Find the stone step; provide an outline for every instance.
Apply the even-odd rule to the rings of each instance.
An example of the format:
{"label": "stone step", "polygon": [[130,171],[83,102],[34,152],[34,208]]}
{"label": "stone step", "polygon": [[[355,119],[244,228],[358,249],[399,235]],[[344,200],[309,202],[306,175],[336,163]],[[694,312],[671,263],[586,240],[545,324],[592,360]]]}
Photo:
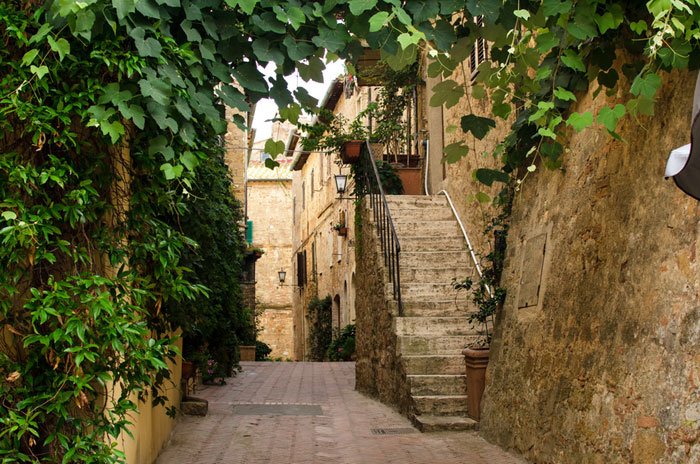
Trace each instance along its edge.
{"label": "stone step", "polygon": [[424,433],[446,431],[459,431],[478,430],[478,422],[477,422],[470,418],[461,416],[442,416],[420,415],[414,415],[411,419],[416,428]]}
{"label": "stone step", "polygon": [[436,396],[413,396],[417,415],[451,415],[458,416],[467,414],[467,395],[438,395]]}
{"label": "stone step", "polygon": [[411,268],[436,269],[467,265],[471,260],[469,253],[466,251],[437,251],[425,252],[409,251],[407,252],[401,251],[399,262],[401,267]]}
{"label": "stone step", "polygon": [[[453,298],[446,300],[414,301],[403,301],[403,316],[411,317],[412,316],[434,317],[443,316],[451,317],[460,316],[468,316],[469,312],[474,311],[475,307],[471,301],[461,300],[455,301]],[[395,301],[389,301],[390,308],[392,309],[392,314],[398,314],[398,303]]]}
{"label": "stone step", "polygon": [[404,317],[394,317],[394,330],[397,335],[416,336],[424,335],[430,336],[478,335],[478,333],[472,326],[467,317]]}
{"label": "stone step", "polygon": [[461,374],[465,372],[465,365],[464,356],[460,355],[416,355],[400,356],[405,363],[407,375],[449,374],[450,375]]}
{"label": "stone step", "polygon": [[[463,294],[465,299],[468,297],[468,293],[463,290],[458,291],[450,283],[438,282],[429,282],[425,283],[419,282],[405,282],[401,281],[401,289],[402,299],[405,301],[418,301],[448,299],[460,298]],[[393,292],[393,284],[387,284],[387,292],[391,289]]]}
{"label": "stone step", "polygon": [[400,277],[402,283],[417,282],[442,282],[451,283],[455,277],[459,282],[469,275],[475,281],[476,272],[473,267],[463,266],[457,266],[442,268],[412,268],[404,266],[400,261]]}
{"label": "stone step", "polygon": [[427,195],[389,195],[386,197],[390,210],[392,206],[398,206],[404,208],[418,208],[437,205],[448,206],[447,198],[443,195],[425,196]]}
{"label": "stone step", "polygon": [[411,394],[415,396],[438,395],[464,395],[466,392],[466,375],[409,375],[407,377],[411,390]]}
{"label": "stone step", "polygon": [[452,210],[447,206],[438,205],[432,206],[427,206],[420,208],[407,208],[400,205],[388,205],[393,223],[406,222],[414,222],[418,219],[425,221],[446,221],[455,220]]}
{"label": "stone step", "polygon": [[413,237],[404,237],[400,239],[401,249],[402,252],[417,251],[459,251],[467,250],[466,242],[462,236],[439,237],[433,236],[417,236]]}
{"label": "stone step", "polygon": [[430,236],[436,237],[441,236],[458,236],[462,233],[456,220],[432,221],[421,221],[419,216],[411,222],[396,222],[394,225],[400,242],[403,237]]}
{"label": "stone step", "polygon": [[426,335],[417,335],[413,336],[403,335],[398,335],[398,341],[397,352],[403,355],[418,355],[425,354],[444,355],[457,354],[461,353],[464,348],[478,342],[482,337],[475,332],[467,335],[452,335],[448,336]]}

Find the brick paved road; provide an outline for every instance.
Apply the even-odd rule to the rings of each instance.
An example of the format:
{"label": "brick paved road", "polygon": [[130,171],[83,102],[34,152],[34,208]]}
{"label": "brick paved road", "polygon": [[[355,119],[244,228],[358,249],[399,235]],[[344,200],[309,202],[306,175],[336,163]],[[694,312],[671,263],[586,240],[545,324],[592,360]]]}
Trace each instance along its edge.
{"label": "brick paved road", "polygon": [[[292,464],[330,463],[337,464],[519,464],[523,462],[481,439],[475,432],[450,432],[422,434],[413,429],[407,419],[385,405],[354,391],[354,363],[242,363],[243,371],[224,386],[206,386],[195,395],[209,400],[209,414],[205,417],[186,416],[181,418],[168,445],[161,455],[156,464]],[[297,415],[249,415],[265,403],[267,410],[293,412]],[[371,429],[410,429],[394,435],[375,435]],[[313,413],[314,408],[307,405],[319,405],[323,415],[299,415],[299,413]]]}

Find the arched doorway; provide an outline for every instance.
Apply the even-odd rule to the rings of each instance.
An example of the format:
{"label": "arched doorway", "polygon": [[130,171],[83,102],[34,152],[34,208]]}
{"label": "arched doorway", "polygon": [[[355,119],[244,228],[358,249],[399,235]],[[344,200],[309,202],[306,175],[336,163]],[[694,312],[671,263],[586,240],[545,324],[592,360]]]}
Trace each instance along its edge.
{"label": "arched doorway", "polygon": [[341,303],[340,296],[336,294],[333,300],[332,309],[332,327],[335,328],[340,329],[340,325],[341,321],[340,314]]}

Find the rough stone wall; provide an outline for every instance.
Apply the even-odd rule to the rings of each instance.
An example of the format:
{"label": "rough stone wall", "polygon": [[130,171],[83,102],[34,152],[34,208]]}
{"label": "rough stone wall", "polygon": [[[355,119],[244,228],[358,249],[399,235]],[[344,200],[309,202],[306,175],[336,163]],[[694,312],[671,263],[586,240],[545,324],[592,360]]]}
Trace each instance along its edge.
{"label": "rough stone wall", "polygon": [[257,339],[267,344],[271,349],[270,357],[275,358],[280,357],[294,359],[293,346],[293,326],[292,311],[291,306],[287,309],[274,309],[266,308],[264,312],[258,317],[258,324],[264,328],[258,335]]}
{"label": "rough stone wall", "polygon": [[[503,279],[509,293],[492,343],[481,428],[486,437],[506,447],[515,448],[534,462],[649,463],[700,462],[700,380],[700,315],[697,247],[700,213],[699,204],[662,177],[669,150],[688,143],[693,89],[696,73],[665,74],[654,117],[626,118],[617,131],[628,143],[616,142],[599,126],[571,135],[563,171],[551,172],[539,171],[526,179],[521,193],[516,194]],[[613,105],[628,96],[621,91],[614,97],[580,95],[577,110],[598,112],[602,105]],[[541,271],[539,290],[519,284]]]}
{"label": "rough stone wall", "polygon": [[233,114],[240,114],[245,117],[246,115],[227,107],[226,109],[228,122],[228,126],[225,138],[225,161],[231,174],[232,180],[232,186],[235,196],[239,201],[244,202],[244,191],[247,151],[244,147],[248,147],[248,134],[231,121]]}
{"label": "rough stone wall", "polygon": [[[296,285],[296,252],[307,252],[307,286],[295,289],[294,302],[294,341],[296,359],[303,359],[307,351],[307,338],[309,331],[305,315],[309,303],[315,295],[322,299],[328,294],[333,298],[337,295],[341,301],[337,329],[355,321],[355,294],[354,285],[356,269],[354,248],[355,244],[354,215],[355,208],[352,200],[338,198],[334,178],[335,173],[349,174],[349,167],[337,165],[337,154],[310,153],[298,170],[293,173],[293,195],[295,203],[293,207],[295,211],[292,246],[292,268]],[[366,104],[367,89],[350,97],[341,96],[335,109],[335,113],[342,114],[352,121]],[[331,227],[344,217],[348,235],[342,238]],[[352,183],[347,190],[352,192]],[[315,253],[315,269],[313,257]]]}
{"label": "rough stone wall", "polygon": [[[362,217],[364,226],[357,258],[356,319],[357,330],[356,349],[357,354],[356,369],[356,389],[385,403],[393,405],[403,413],[409,412],[412,402],[404,368],[397,351],[397,338],[393,329],[394,305],[387,301],[385,293],[385,282],[389,281],[379,250],[379,243],[376,236],[376,228],[369,222],[372,216],[371,210],[362,208]],[[363,205],[369,205],[366,200]]]}

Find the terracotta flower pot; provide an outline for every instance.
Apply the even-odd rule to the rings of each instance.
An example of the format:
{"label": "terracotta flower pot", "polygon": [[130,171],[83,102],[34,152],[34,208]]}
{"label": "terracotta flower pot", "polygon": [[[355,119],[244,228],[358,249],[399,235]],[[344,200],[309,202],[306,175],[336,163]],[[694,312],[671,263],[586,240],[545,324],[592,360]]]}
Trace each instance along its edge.
{"label": "terracotta flower pot", "polygon": [[342,227],[338,229],[338,235],[341,236],[347,236],[347,229],[346,227]]}
{"label": "terracotta flower pot", "polygon": [[255,346],[245,346],[241,345],[240,347],[239,345],[240,351],[240,361],[255,361]]}
{"label": "terracotta flower pot", "polygon": [[489,356],[489,348],[477,349],[465,348],[462,353],[465,357],[467,388],[467,396],[468,416],[479,422],[481,409],[481,402],[485,386],[485,377]]}
{"label": "terracotta flower pot", "polygon": [[362,141],[348,141],[343,144],[340,155],[342,160],[345,164],[354,164],[360,160],[361,149],[364,142]]}

